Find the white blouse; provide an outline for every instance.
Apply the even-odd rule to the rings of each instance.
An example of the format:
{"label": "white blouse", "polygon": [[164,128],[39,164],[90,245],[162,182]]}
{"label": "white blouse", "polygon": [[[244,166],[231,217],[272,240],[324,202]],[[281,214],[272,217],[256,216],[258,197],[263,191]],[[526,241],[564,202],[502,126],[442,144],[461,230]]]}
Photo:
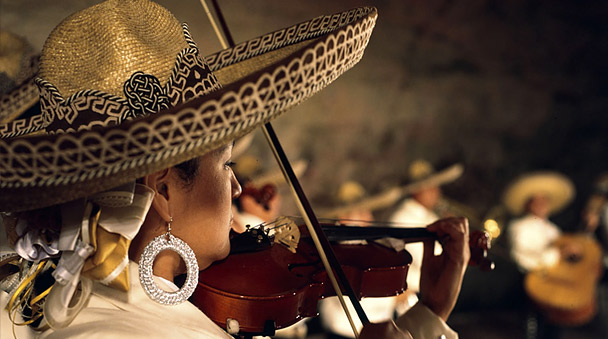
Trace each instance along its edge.
{"label": "white blouse", "polygon": [[558,249],[550,245],[561,235],[560,229],[551,221],[529,214],[511,221],[507,229],[508,239],[511,247],[510,252],[512,257],[522,271],[527,271],[534,270],[543,267],[547,267],[555,264],[559,259],[560,254]]}

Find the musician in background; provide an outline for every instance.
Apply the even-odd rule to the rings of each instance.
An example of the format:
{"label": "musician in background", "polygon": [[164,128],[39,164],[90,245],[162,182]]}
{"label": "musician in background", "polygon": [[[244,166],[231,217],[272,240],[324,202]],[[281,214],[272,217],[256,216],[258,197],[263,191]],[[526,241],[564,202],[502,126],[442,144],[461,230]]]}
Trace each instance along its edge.
{"label": "musician in background", "polygon": [[[588,200],[583,213],[583,219],[585,226],[585,230],[589,232],[594,232],[604,247],[604,252],[608,252],[608,173],[604,173],[597,178],[594,184],[592,196]],[[606,257],[604,266],[608,266],[608,257]]]}
{"label": "musician in background", "polygon": [[[333,198],[337,207],[321,213],[321,217],[336,219],[347,226],[359,226],[364,227],[374,221],[373,211],[378,209],[385,208],[395,203],[394,194],[380,194],[373,196],[368,195],[365,189],[360,183],[351,180],[341,184]],[[327,339],[350,338],[355,338],[348,320],[337,297],[330,297],[319,301],[319,316],[323,329],[327,334]],[[379,322],[393,319],[396,314],[397,297],[363,298],[360,303],[366,314],[371,322]],[[349,300],[345,300],[351,314],[355,314],[355,310]],[[362,326],[358,319],[353,319],[360,330]],[[364,242],[365,240],[355,240],[347,242]]]}
{"label": "musician in background", "polygon": [[[395,223],[395,227],[418,227],[430,224],[443,217],[447,217],[451,215],[439,215],[437,209],[441,201],[442,195],[441,186],[453,182],[462,175],[463,169],[462,164],[456,164],[437,172],[427,160],[415,160],[410,165],[408,171],[409,182],[403,190],[411,195],[400,203],[390,218],[390,222]],[[412,256],[413,260],[408,272],[407,280],[408,290],[401,296],[398,308],[400,313],[408,310],[418,299],[416,295],[420,290],[420,279],[423,254],[423,243],[418,243],[405,244],[405,248]],[[400,242],[394,240],[392,247],[403,246]],[[436,244],[435,249],[437,255],[441,253],[441,247]]]}
{"label": "musician in background", "polygon": [[[585,258],[583,246],[593,247],[593,243],[590,239],[586,242],[571,241],[549,217],[560,211],[573,199],[576,192],[572,183],[565,175],[555,172],[544,171],[528,173],[516,178],[507,188],[503,196],[503,202],[512,215],[517,216],[508,225],[507,236],[510,246],[510,255],[519,268],[525,275],[523,285],[531,305],[527,312],[526,327],[528,338],[554,338],[559,337],[563,325],[578,325],[588,322],[594,315],[594,300],[593,285],[597,271],[594,256],[589,253]],[[581,284],[581,278],[591,277],[591,284]],[[571,263],[581,263],[577,267]]]}
{"label": "musician in background", "polygon": [[[550,216],[560,211],[573,199],[575,192],[572,182],[564,175],[554,172],[536,172],[523,175],[513,181],[507,188],[503,196],[503,202],[512,215],[518,217],[510,222],[507,229],[507,235],[510,245],[510,252],[511,256],[520,269],[525,272],[555,265],[560,260],[560,250],[551,244],[562,234],[559,227],[549,220]],[[576,249],[569,249],[570,252]]]}

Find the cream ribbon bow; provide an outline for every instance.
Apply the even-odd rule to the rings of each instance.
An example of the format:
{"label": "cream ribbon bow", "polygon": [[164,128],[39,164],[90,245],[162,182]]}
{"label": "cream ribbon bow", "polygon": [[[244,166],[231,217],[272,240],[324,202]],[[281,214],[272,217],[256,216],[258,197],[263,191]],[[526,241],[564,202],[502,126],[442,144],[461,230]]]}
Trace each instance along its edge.
{"label": "cream ribbon bow", "polygon": [[[44,313],[47,323],[54,328],[61,328],[67,326],[81,310],[89,296],[93,280],[123,291],[129,290],[128,264],[128,251],[130,243],[139,230],[149,209],[154,196],[154,191],[144,185],[132,183],[90,197],[88,201],[80,200],[62,205],[62,217],[63,223],[58,247],[63,253],[57,268],[53,273],[56,281],[44,305]],[[72,301],[80,281],[81,291],[78,302]]]}

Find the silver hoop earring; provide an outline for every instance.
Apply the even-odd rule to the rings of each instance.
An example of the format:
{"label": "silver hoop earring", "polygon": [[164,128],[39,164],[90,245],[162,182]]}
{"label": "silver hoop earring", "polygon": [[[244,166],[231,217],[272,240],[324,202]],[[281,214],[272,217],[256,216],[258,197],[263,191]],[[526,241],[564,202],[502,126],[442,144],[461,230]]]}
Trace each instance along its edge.
{"label": "silver hoop earring", "polygon": [[[154,238],[144,249],[139,262],[139,275],[140,281],[145,291],[151,299],[161,304],[170,305],[174,305],[179,304],[187,300],[192,294],[197,286],[199,270],[197,261],[194,252],[185,242],[171,234],[171,225],[173,218],[167,224],[168,228],[167,233]],[[175,292],[168,292],[158,287],[154,281],[153,276],[153,264],[156,257],[160,252],[165,250],[171,250],[179,254],[186,264],[187,270],[187,277],[185,282],[181,289]]]}

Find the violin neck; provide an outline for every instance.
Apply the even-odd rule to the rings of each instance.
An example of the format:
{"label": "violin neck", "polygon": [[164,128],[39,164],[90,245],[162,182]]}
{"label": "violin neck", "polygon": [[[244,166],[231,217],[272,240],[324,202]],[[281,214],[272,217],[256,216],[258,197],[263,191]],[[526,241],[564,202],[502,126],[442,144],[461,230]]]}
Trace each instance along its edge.
{"label": "violin neck", "polygon": [[431,239],[436,239],[436,236],[423,227],[409,228],[383,227],[367,227],[345,226],[325,226],[324,224],[323,229],[329,241],[352,240],[372,240],[390,237],[404,240],[406,243],[413,242],[418,242]]}

